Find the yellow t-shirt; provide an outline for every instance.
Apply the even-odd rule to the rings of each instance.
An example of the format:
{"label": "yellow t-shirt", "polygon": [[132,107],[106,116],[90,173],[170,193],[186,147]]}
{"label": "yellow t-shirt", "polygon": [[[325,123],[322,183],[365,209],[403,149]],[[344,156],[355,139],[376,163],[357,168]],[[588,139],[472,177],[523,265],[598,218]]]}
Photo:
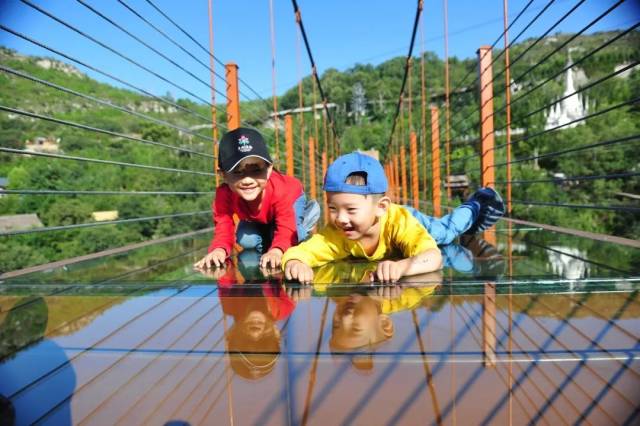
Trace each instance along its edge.
{"label": "yellow t-shirt", "polygon": [[398,205],[391,203],[387,212],[381,219],[380,227],[381,231],[378,245],[372,255],[368,256],[359,242],[347,239],[342,232],[331,225],[326,227],[306,241],[287,250],[282,258],[282,268],[290,260],[294,259],[299,260],[312,267],[319,266],[329,262],[339,260],[351,256],[355,258],[362,258],[372,261],[400,257],[405,258],[414,256],[433,248],[437,248],[436,242],[427,231],[409,211]]}
{"label": "yellow t-shirt", "polygon": [[[313,284],[314,294],[319,295],[325,295],[332,285],[349,284],[353,284],[352,291],[358,291],[359,288],[358,283],[364,283],[362,289],[365,290],[373,291],[373,288],[366,285],[369,281],[369,274],[376,270],[377,263],[354,263],[350,264],[338,262],[324,265],[316,270]],[[421,285],[403,286],[401,293],[398,297],[391,299],[384,299],[379,297],[371,296],[379,301],[381,313],[387,314],[414,309],[419,306],[424,298],[432,296],[440,284],[434,284],[430,281]]]}

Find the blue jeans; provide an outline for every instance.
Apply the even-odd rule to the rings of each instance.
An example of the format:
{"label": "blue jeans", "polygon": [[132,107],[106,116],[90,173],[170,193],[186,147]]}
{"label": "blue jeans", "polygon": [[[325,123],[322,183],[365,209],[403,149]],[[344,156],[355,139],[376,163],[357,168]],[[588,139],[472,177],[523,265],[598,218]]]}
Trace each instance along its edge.
{"label": "blue jeans", "polygon": [[[259,253],[263,253],[270,247],[273,237],[275,224],[271,223],[267,224],[245,221],[239,221],[236,233],[236,241],[244,249],[251,249],[255,250]],[[318,220],[320,216],[320,207],[315,200],[311,200],[307,201],[306,197],[303,193],[296,200],[293,205],[296,219],[296,223],[298,242],[302,242],[308,238],[311,230]]]}
{"label": "blue jeans", "polygon": [[435,240],[438,245],[445,245],[449,244],[457,237],[470,228],[474,221],[472,208],[463,204],[452,211],[451,213],[440,218],[436,218],[426,215],[412,207],[408,206],[404,206],[426,229]]}

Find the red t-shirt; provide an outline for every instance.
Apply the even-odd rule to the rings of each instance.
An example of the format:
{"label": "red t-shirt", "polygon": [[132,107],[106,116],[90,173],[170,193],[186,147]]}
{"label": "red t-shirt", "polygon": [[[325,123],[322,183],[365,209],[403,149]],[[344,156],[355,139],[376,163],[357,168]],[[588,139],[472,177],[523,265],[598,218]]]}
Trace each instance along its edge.
{"label": "red t-shirt", "polygon": [[303,192],[302,184],[296,178],[284,175],[273,169],[262,195],[262,201],[260,209],[256,214],[252,212],[246,201],[232,191],[226,183],[217,187],[215,199],[212,205],[214,222],[215,226],[213,239],[208,249],[209,253],[216,248],[224,248],[229,255],[235,242],[235,234],[236,230],[233,215],[236,214],[240,220],[266,224],[274,224],[275,228],[272,244],[269,248],[280,248],[283,252],[293,245],[297,244],[297,235],[296,220],[293,205]]}

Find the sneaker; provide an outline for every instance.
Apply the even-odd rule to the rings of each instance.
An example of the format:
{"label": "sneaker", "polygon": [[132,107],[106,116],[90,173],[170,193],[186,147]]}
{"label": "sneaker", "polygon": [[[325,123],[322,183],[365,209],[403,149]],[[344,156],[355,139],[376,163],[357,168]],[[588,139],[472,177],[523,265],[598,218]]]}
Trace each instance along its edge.
{"label": "sneaker", "polygon": [[483,187],[474,193],[464,204],[470,206],[474,212],[475,219],[471,227],[463,234],[473,234],[487,230],[495,224],[505,213],[505,208],[503,200],[500,196],[494,189],[487,187]]}

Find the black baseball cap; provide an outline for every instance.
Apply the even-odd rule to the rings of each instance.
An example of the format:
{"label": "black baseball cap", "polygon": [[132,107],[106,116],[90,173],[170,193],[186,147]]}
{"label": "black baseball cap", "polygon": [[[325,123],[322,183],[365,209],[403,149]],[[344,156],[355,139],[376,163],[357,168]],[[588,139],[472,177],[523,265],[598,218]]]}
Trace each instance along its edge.
{"label": "black baseball cap", "polygon": [[218,162],[219,168],[225,172],[229,172],[235,168],[239,162],[248,157],[255,157],[260,158],[270,164],[273,163],[262,135],[257,130],[241,127],[225,133],[219,143]]}

